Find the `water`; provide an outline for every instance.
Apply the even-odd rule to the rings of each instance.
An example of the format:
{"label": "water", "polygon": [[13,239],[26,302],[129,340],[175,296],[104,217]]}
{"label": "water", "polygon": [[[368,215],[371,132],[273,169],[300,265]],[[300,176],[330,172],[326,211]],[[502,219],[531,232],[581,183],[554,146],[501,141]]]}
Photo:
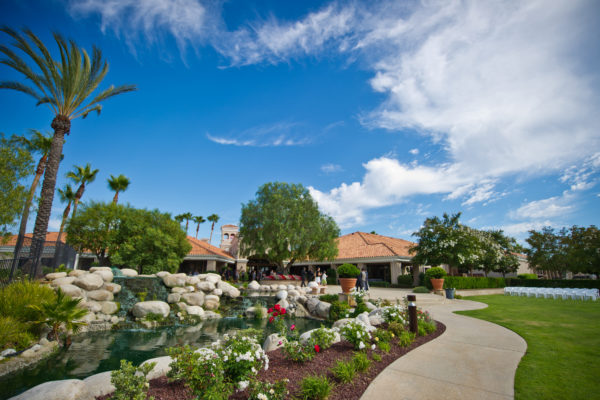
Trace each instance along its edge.
{"label": "water", "polygon": [[[101,372],[118,369],[121,359],[126,359],[137,365],[148,359],[166,355],[166,348],[178,345],[188,344],[198,347],[204,347],[219,339],[226,333],[248,328],[262,329],[268,334],[272,332],[266,320],[253,320],[238,318],[225,318],[217,320],[208,320],[194,326],[172,326],[149,330],[139,329],[85,333],[74,337],[71,347],[58,353],[28,369],[0,378],[0,400],[7,399],[46,381],[68,379],[82,379]],[[300,332],[317,328],[321,325],[320,321],[298,318],[293,320]]]}

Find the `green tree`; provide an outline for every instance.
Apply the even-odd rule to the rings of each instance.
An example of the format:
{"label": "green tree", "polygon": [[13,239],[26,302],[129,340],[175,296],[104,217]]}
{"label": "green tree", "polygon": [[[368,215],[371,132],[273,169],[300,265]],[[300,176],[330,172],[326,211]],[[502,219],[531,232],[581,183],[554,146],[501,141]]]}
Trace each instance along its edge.
{"label": "green tree", "polygon": [[193,221],[197,224],[196,233],[196,234],[195,238],[197,239],[200,226],[200,225],[206,221],[202,216],[195,216],[194,218],[193,216]]}
{"label": "green tree", "polygon": [[26,201],[27,193],[26,187],[21,183],[33,173],[33,160],[31,154],[21,145],[13,140],[6,139],[0,132],[0,236],[6,237],[10,234],[9,227],[15,225],[16,221],[20,214]]}
{"label": "green tree", "polygon": [[123,192],[123,191],[127,190],[130,184],[130,181],[125,175],[121,174],[116,177],[112,175],[110,177],[107,181],[110,189],[116,192],[113,199],[113,203],[117,205],[119,192]]}
{"label": "green tree", "polygon": [[[53,60],[51,53],[39,38],[31,31],[26,29],[21,33],[7,27],[1,27],[0,31],[8,35],[14,40],[12,48],[1,44],[0,51],[4,56],[0,62],[18,72],[27,83],[16,81],[0,81],[0,89],[9,89],[19,91],[33,97],[39,106],[43,104],[49,107],[54,116],[51,125],[54,131],[51,148],[48,156],[34,230],[35,246],[44,241],[52,208],[57,177],[65,135],[70,134],[71,120],[80,117],[84,118],[92,111],[100,112],[102,108],[101,103],[111,97],[137,89],[133,85],[111,86],[99,92],[96,91],[108,72],[108,63],[102,59],[102,52],[94,45],[91,59],[86,51],[79,48],[74,41],[67,41],[58,33],[53,34],[61,57]],[[32,62],[28,63],[12,49],[21,51]]]}
{"label": "green tree", "polygon": [[75,216],[77,211],[78,205],[82,197],[85,190],[86,184],[91,183],[94,181],[99,170],[97,169],[92,170],[91,166],[88,162],[84,167],[78,166],[74,166],[74,171],[68,172],[66,176],[72,180],[76,184],[80,184],[75,194],[75,198],[73,204],[73,216]]}
{"label": "green tree", "polygon": [[60,241],[61,236],[64,229],[64,227],[69,215],[72,202],[75,200],[75,193],[71,185],[67,184],[64,189],[57,189],[59,194],[60,201],[67,204],[63,212],[59,233],[57,238],[57,242]]}
{"label": "green tree", "polygon": [[[280,271],[288,270],[291,265],[297,260],[313,259],[318,260],[331,260],[336,257],[338,251],[335,240],[340,234],[339,228],[332,218],[320,212],[317,205],[306,188],[299,184],[291,184],[275,182],[265,184],[258,189],[255,199],[242,206],[240,225],[241,242],[243,247],[242,252],[249,256],[255,255],[264,257],[279,265]],[[284,264],[286,260],[290,261],[284,269]]]}
{"label": "green tree", "polygon": [[212,237],[214,229],[214,225],[219,221],[220,217],[216,214],[211,214],[211,215],[207,217],[208,221],[212,222],[211,227],[211,232],[209,240],[209,243],[213,242],[212,241]]}
{"label": "green tree", "polygon": [[526,241],[530,247],[526,251],[530,265],[539,270],[548,272],[553,278],[559,278],[563,273],[567,271],[567,249],[564,238],[567,233],[566,229],[561,230],[557,235],[552,227],[544,227],[541,231],[529,230],[529,236]]}
{"label": "green tree", "polygon": [[563,238],[563,242],[566,246],[566,267],[571,271],[576,273],[581,272],[581,273],[600,274],[600,231],[596,226],[592,225],[587,227],[572,226]]}
{"label": "green tree", "polygon": [[185,230],[186,236],[188,232],[189,222],[193,217],[192,213],[188,212],[181,214],[181,217],[186,221]]}

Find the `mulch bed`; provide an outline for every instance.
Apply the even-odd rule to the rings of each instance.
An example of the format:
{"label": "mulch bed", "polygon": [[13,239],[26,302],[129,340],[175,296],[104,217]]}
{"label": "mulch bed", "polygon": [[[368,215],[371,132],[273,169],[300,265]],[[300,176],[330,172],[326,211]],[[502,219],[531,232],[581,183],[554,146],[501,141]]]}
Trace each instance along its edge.
{"label": "mulch bed", "polygon": [[[259,380],[273,382],[285,378],[289,379],[288,388],[291,399],[299,394],[299,386],[302,379],[307,376],[314,375],[326,375],[330,380],[335,381],[329,370],[339,360],[346,361],[353,357],[354,351],[352,346],[349,342],[343,341],[316,355],[312,361],[301,363],[296,363],[286,360],[280,349],[268,353],[269,359],[269,369],[265,371],[260,371],[257,377]],[[382,358],[380,362],[372,362],[371,366],[367,371],[357,374],[351,383],[337,384],[328,400],[358,400],[381,371],[400,357],[419,346],[440,336],[446,329],[445,325],[436,321],[437,329],[433,334],[417,338],[409,347],[403,348],[393,343],[388,354],[378,351]],[[180,382],[169,383],[166,377],[150,380],[150,388],[147,394],[158,400],[185,400],[194,398],[190,391]],[[243,391],[230,396],[229,400],[242,400],[247,398],[247,393]],[[109,400],[110,396],[97,397],[97,400]],[[368,349],[367,353],[370,359],[372,351]]]}

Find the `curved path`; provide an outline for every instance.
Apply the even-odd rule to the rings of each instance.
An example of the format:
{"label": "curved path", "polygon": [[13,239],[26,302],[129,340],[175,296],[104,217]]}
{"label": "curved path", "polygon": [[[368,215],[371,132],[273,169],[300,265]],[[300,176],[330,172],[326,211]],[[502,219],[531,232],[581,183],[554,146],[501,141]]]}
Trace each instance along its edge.
{"label": "curved path", "polygon": [[480,309],[488,306],[484,304],[465,300],[446,300],[439,296],[440,302],[426,301],[420,305],[432,314],[433,318],[445,324],[447,329],[441,336],[419,347],[397,360],[380,373],[363,394],[360,400],[406,399],[414,400],[425,399],[467,400],[472,399],[514,399],[514,377],[518,365],[527,348],[525,340],[515,333],[503,327],[486,321],[455,314],[452,311]]}

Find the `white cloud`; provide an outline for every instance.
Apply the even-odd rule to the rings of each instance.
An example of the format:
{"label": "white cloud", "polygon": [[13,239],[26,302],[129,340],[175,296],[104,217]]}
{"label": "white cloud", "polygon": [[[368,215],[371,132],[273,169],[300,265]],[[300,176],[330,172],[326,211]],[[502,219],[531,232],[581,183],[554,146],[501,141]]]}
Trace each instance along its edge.
{"label": "white cloud", "polygon": [[59,231],[62,220],[63,219],[55,218],[50,218],[48,225],[48,231],[53,231],[57,232]]}
{"label": "white cloud", "polygon": [[321,171],[328,174],[332,173],[344,171],[340,165],[336,164],[328,163],[330,164],[325,164],[320,167]]}
{"label": "white cloud", "polygon": [[232,134],[227,137],[208,134],[205,136],[213,142],[224,145],[244,146],[257,147],[267,147],[294,146],[305,145],[311,142],[311,138],[305,136],[299,131],[300,124],[294,123],[280,122],[269,125],[263,125],[251,128],[238,133]]}
{"label": "white cloud", "polygon": [[418,155],[419,153],[419,149],[415,148],[410,150],[409,149],[409,153],[413,155]]}
{"label": "white cloud", "polygon": [[500,227],[505,233],[511,236],[521,236],[531,230],[539,230],[546,226],[550,226],[554,225],[552,221],[548,220],[542,221],[524,222],[518,223],[505,225]]}
{"label": "white cloud", "polygon": [[581,165],[572,165],[566,169],[560,179],[562,183],[567,183],[571,185],[570,190],[575,191],[587,190],[594,186],[597,182],[597,178],[593,176],[600,170],[600,152],[597,152],[590,157]]}
{"label": "white cloud", "polygon": [[527,219],[531,220],[548,219],[563,216],[573,211],[574,208],[571,202],[574,196],[566,191],[562,196],[556,196],[545,199],[532,201],[520,207],[516,210],[510,213],[509,216],[514,219]]}

